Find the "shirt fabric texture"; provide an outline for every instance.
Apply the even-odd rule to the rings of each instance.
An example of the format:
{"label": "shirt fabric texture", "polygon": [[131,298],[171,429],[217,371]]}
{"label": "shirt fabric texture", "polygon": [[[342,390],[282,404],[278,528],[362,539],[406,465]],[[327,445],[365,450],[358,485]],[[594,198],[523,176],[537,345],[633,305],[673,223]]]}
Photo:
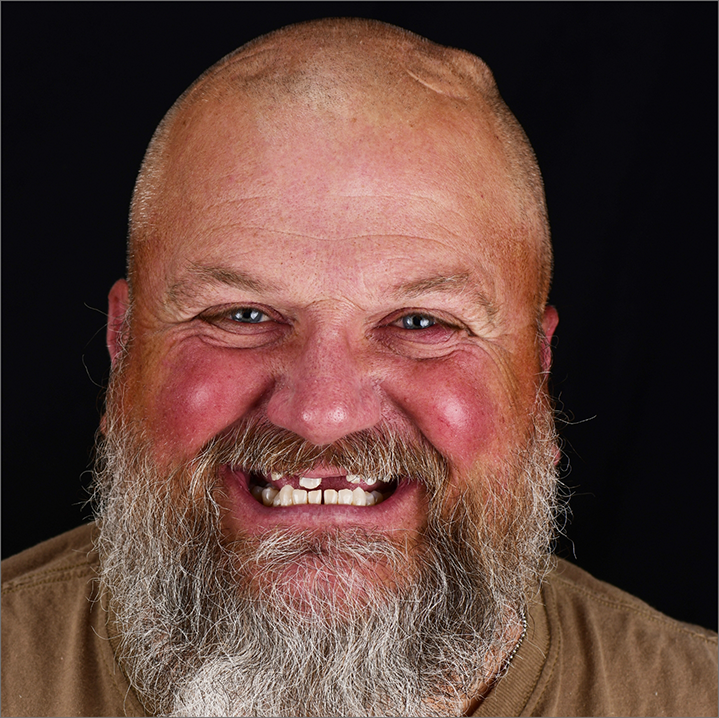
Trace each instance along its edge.
{"label": "shirt fabric texture", "polygon": [[[717,716],[717,635],[709,630],[670,619],[636,598],[560,559],[531,605],[526,634],[505,676],[498,682],[476,711],[475,716]],[[91,541],[95,525],[90,523],[16,555],[2,562],[2,716],[148,716],[115,660],[106,612],[98,592],[96,577],[98,558]]]}

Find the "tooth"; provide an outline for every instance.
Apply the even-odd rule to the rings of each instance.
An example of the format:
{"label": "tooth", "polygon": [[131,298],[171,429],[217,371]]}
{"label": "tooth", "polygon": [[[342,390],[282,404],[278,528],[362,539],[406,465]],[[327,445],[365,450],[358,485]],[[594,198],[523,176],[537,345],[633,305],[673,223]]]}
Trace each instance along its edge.
{"label": "tooth", "polygon": [[367,506],[371,506],[375,504],[376,503],[376,499],[373,493],[365,492],[365,498],[366,504]]}
{"label": "tooth", "polygon": [[323,479],[319,478],[301,477],[299,481],[300,486],[306,489],[316,489],[321,483]]}
{"label": "tooth", "polygon": [[381,503],[384,498],[384,497],[380,492],[375,490],[370,493],[375,497],[375,503],[377,504]]}
{"label": "tooth", "polygon": [[345,505],[352,505],[353,493],[350,489],[341,489],[338,493],[338,504]]}
{"label": "tooth", "polygon": [[280,492],[278,491],[274,498],[272,502],[272,507],[276,507],[281,505],[281,501]]}
{"label": "tooth", "polygon": [[356,506],[366,506],[366,494],[362,488],[358,487],[352,491],[352,504]]}
{"label": "tooth", "polygon": [[293,489],[293,504],[296,505],[306,504],[308,495],[306,490],[302,489]]}
{"label": "tooth", "polygon": [[355,475],[349,474],[344,478],[350,483],[358,483],[362,480],[362,476],[360,475]]}
{"label": "tooth", "polygon": [[328,489],[323,492],[324,496],[324,504],[338,504],[338,492],[333,489]]}
{"label": "tooth", "polygon": [[265,506],[272,506],[275,498],[279,493],[276,488],[271,487],[267,487],[262,490],[261,497],[262,501]]}
{"label": "tooth", "polygon": [[322,504],[322,490],[316,490],[314,491],[309,491],[307,495],[309,505],[310,504]]}
{"label": "tooth", "polygon": [[254,485],[250,487],[250,489],[251,493],[256,500],[261,501],[262,499],[262,494],[263,490],[261,486]]}
{"label": "tooth", "polygon": [[291,506],[293,503],[293,487],[288,484],[281,489],[279,493],[280,505],[284,507],[287,506]]}
{"label": "tooth", "polygon": [[271,480],[274,481],[278,481],[281,477],[282,479],[282,475],[281,473],[272,471],[271,474]]}

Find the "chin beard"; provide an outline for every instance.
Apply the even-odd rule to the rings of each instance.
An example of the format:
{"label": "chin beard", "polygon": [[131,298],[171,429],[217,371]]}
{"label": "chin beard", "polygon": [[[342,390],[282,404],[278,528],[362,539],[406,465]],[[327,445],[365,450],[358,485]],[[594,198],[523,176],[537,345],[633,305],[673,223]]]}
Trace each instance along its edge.
{"label": "chin beard", "polygon": [[[223,716],[458,715],[500,676],[521,633],[527,603],[548,565],[556,510],[555,437],[551,412],[544,394],[538,394],[534,423],[526,438],[500,469],[467,480],[476,490],[447,508],[448,464],[427,442],[406,440],[388,430],[363,432],[324,450],[307,444],[299,437],[262,422],[249,420],[230,436],[211,441],[192,463],[164,473],[153,464],[149,444],[135,423],[123,420],[111,385],[105,438],[98,443],[95,497],[99,525],[100,579],[119,641],[117,658],[146,709],[157,714]],[[293,466],[322,458],[336,465],[362,465],[369,475],[379,462],[424,482],[430,499],[427,527],[419,535],[397,540],[384,533],[353,530],[270,532],[257,538],[225,536],[221,523],[222,509],[217,500],[217,468],[231,455],[235,464],[252,463],[253,457],[289,446]]]}

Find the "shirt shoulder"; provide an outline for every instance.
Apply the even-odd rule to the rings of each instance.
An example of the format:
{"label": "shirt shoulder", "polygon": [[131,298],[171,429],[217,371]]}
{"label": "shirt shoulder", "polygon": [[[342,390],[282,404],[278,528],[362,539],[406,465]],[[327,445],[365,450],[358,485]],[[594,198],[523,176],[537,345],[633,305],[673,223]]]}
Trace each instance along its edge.
{"label": "shirt shoulder", "polygon": [[42,543],[2,562],[2,715],[145,715],[116,662],[106,632],[106,614],[99,599],[96,580],[97,555],[93,547],[94,524],[88,524]]}
{"label": "shirt shoulder", "polygon": [[77,568],[88,570],[93,558],[89,555],[93,551],[92,536],[94,524],[86,524],[37,545],[2,561],[2,593],[11,592],[22,586],[47,579]]}
{"label": "shirt shoulder", "polygon": [[717,635],[707,629],[673,620],[632,595],[597,579],[572,564],[560,560],[545,582],[542,592],[547,614],[550,637],[550,646],[542,676],[525,710],[525,715],[624,715],[628,716],[717,715]]}

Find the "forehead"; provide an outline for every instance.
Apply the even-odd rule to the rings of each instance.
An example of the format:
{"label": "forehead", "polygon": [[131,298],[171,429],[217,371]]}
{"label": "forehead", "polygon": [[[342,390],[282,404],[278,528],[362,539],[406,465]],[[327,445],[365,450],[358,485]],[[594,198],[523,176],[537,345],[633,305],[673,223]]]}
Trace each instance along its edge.
{"label": "forehead", "polygon": [[385,91],[369,102],[364,87],[334,88],[332,92],[264,94],[260,98],[239,94],[235,86],[193,102],[176,117],[166,147],[162,176],[155,189],[156,229],[147,247],[139,248],[145,265],[155,271],[159,263],[172,274],[182,270],[182,263],[201,261],[211,255],[240,249],[242,243],[262,248],[270,259],[274,250],[290,251],[293,237],[321,241],[325,258],[334,256],[324,243],[372,238],[373,246],[384,238],[396,248],[401,239],[423,238],[440,244],[438,249],[468,267],[480,254],[485,264],[515,266],[519,256],[523,267],[533,262],[521,210],[492,118],[479,96],[462,98],[440,92],[408,73],[401,80],[410,86],[389,94]]}

